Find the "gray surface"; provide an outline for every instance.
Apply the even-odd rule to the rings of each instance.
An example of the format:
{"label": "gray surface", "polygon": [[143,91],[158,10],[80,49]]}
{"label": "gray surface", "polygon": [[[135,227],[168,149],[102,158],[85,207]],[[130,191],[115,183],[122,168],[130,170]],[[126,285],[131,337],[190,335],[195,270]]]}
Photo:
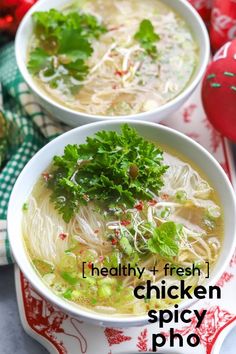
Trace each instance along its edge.
{"label": "gray surface", "polygon": [[[21,325],[16,301],[13,266],[0,267],[0,354],[44,354],[49,353],[41,345],[27,335],[24,331]],[[236,336],[236,330],[235,328],[227,338],[220,353],[221,354],[235,354]],[[233,151],[236,153],[236,146]]]}
{"label": "gray surface", "polygon": [[21,325],[17,306],[16,299],[14,277],[14,273],[13,266],[5,266],[0,268],[0,354],[45,354],[49,352],[39,344],[25,333]]}

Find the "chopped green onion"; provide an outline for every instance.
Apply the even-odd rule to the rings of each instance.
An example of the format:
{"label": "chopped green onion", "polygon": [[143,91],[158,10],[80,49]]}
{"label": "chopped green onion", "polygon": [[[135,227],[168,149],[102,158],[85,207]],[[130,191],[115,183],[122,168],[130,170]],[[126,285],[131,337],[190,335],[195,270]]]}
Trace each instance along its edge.
{"label": "chopped green onion", "polygon": [[77,290],[73,290],[71,294],[71,297],[74,301],[78,300],[81,296],[81,291]]}
{"label": "chopped green onion", "polygon": [[175,195],[176,200],[179,202],[183,202],[187,200],[187,193],[184,191],[178,191]]}
{"label": "chopped green onion", "polygon": [[23,212],[24,211],[28,211],[29,205],[28,207],[28,203],[25,202],[22,207]]}
{"label": "chopped green onion", "polygon": [[107,298],[111,296],[112,294],[112,290],[110,286],[106,285],[105,285],[101,287],[99,287],[98,292],[98,297],[101,298]]}
{"label": "chopped green onion", "polygon": [[96,279],[94,277],[90,276],[90,278],[88,275],[87,277],[83,279],[83,283],[87,286],[89,287],[97,285],[96,284]]}
{"label": "chopped green onion", "polygon": [[105,278],[98,280],[98,285],[100,286],[111,285],[115,285],[117,282],[118,281],[114,278],[105,277]]}
{"label": "chopped green onion", "polygon": [[72,289],[68,288],[70,289],[68,289],[63,293],[63,297],[69,300],[73,299],[72,298]]}
{"label": "chopped green onion", "polygon": [[71,274],[67,272],[61,272],[60,274],[63,279],[68,283],[71,285],[75,285],[76,284],[78,280],[76,275],[72,273]]}
{"label": "chopped green onion", "polygon": [[170,214],[170,208],[169,207],[165,207],[161,212],[160,216],[162,217],[160,218],[166,219]]}

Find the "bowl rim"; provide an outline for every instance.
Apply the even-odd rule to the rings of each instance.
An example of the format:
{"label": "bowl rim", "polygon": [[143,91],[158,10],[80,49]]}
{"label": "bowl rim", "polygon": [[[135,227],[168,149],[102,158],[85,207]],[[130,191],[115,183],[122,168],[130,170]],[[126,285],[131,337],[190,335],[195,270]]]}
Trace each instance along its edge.
{"label": "bowl rim", "polygon": [[[24,175],[26,171],[30,169],[32,164],[36,161],[49,150],[52,145],[56,144],[61,140],[75,134],[85,132],[86,137],[86,131],[93,127],[107,130],[107,124],[111,130],[113,125],[116,127],[126,123],[137,126],[147,126],[154,129],[159,130],[159,132],[164,131],[173,136],[174,135],[191,145],[196,149],[210,161],[218,171],[220,178],[224,181],[229,193],[233,207],[232,214],[236,212],[236,198],[234,190],[225,172],[216,159],[203,147],[192,139],[180,132],[166,126],[144,121],[119,119],[114,121],[114,120],[92,123],[75,128],[59,136],[47,144],[37,152],[25,166],[18,177],[11,194],[8,207],[7,218],[7,227],[10,244],[13,256],[21,270],[36,290],[48,300],[60,308],[64,311],[77,317],[82,317],[91,322],[104,324],[109,323],[116,323],[117,326],[138,325],[146,324],[148,321],[148,315],[122,315],[118,316],[93,312],[82,307],[77,307],[72,303],[68,302],[52,292],[36,273],[31,265],[25,249],[24,253],[26,257],[23,259],[19,256],[14,241],[16,237],[23,238],[22,233],[18,229],[18,235],[15,236],[15,227],[13,222],[15,213],[14,208],[15,193],[17,196],[17,191],[24,182]],[[205,286],[215,285],[229,263],[236,247],[236,222],[231,225],[233,229],[230,250],[219,266],[219,270],[205,282]],[[199,299],[194,299],[182,300],[179,305],[179,310],[192,306]],[[24,267],[25,263],[30,264],[31,268],[29,268],[31,275],[24,271]],[[172,310],[171,306],[168,310]],[[31,279],[32,274],[33,280]]]}
{"label": "bowl rim", "polygon": [[[95,115],[82,112],[76,110],[65,106],[53,99],[42,90],[33,79],[27,68],[26,64],[22,57],[23,53],[21,49],[22,37],[24,30],[24,28],[28,23],[32,14],[41,9],[41,5],[47,2],[47,0],[42,0],[35,3],[24,17],[17,31],[15,41],[15,53],[17,65],[25,81],[33,92],[44,101],[65,113],[73,114],[77,119],[80,116],[98,121],[116,119],[145,119],[151,114],[161,114],[177,104],[189,96],[191,93],[200,82],[203,77],[209,61],[210,55],[210,42],[208,33],[205,25],[201,17],[194,7],[186,0],[178,0],[180,7],[188,10],[191,15],[195,17],[198,27],[199,35],[201,32],[202,39],[201,46],[203,51],[202,60],[199,54],[199,64],[194,79],[175,97],[164,105],[162,105],[156,109],[135,114],[121,116]],[[192,32],[196,35],[197,31]],[[181,14],[181,10],[179,10],[180,16]]]}

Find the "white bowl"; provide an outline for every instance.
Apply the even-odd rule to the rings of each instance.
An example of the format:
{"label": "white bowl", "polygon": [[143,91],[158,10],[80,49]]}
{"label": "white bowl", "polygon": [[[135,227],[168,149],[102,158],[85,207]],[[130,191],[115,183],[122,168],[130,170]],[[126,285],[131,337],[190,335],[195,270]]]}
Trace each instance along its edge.
{"label": "white bowl", "polygon": [[[22,206],[27,199],[35,183],[51,162],[54,155],[62,154],[65,146],[68,144],[79,144],[84,143],[87,137],[92,135],[101,130],[113,130],[118,131],[124,120],[115,120],[95,123],[76,128],[60,136],[48,144],[43,148],[30,160],[21,173],[17,180],[12,192],[8,209],[8,232],[11,248],[15,259],[22,271],[36,289],[50,301],[72,315],[77,316],[92,323],[101,325],[123,327],[143,325],[148,323],[148,316],[132,316],[124,317],[112,316],[89,312],[84,309],[79,308],[54,294],[43,282],[36,273],[31,264],[27,255],[22,239],[21,220],[22,222]],[[236,238],[236,225],[235,221],[236,209],[236,203],[233,189],[224,171],[215,159],[200,145],[181,133],[166,127],[158,125],[154,123],[134,121],[129,122],[141,135],[149,140],[168,146],[172,149],[184,155],[201,169],[209,179],[219,195],[224,217],[224,239],[221,254],[207,284],[215,284],[228,264],[235,248]],[[181,303],[179,307],[182,308],[188,307],[193,303],[193,299]]]}
{"label": "white bowl", "polygon": [[52,116],[67,124],[75,127],[80,125],[104,120],[121,118],[124,119],[139,119],[158,122],[177,110],[189,97],[199,83],[203,76],[208,63],[210,50],[209,37],[205,26],[200,16],[190,4],[185,0],[161,0],[165,3],[170,6],[184,18],[189,25],[199,46],[199,63],[191,83],[175,98],[166,104],[152,111],[126,116],[119,117],[92,115],[76,111],[62,105],[51,98],[41,89],[38,86],[27,69],[27,51],[33,28],[32,19],[32,14],[37,11],[45,11],[51,8],[61,8],[66,4],[68,4],[69,0],[41,0],[36,3],[25,16],[17,32],[15,44],[15,48],[17,63],[20,71],[25,81],[29,85],[37,100],[45,110],[49,112]]}

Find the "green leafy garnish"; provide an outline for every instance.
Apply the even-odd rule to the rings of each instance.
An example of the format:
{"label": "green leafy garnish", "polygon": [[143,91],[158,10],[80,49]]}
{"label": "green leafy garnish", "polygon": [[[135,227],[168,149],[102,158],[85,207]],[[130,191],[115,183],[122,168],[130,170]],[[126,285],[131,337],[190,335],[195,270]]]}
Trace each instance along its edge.
{"label": "green leafy garnish", "polygon": [[122,250],[123,250],[123,252],[129,256],[133,253],[133,249],[128,239],[124,236],[122,236],[119,242]]}
{"label": "green leafy garnish", "polygon": [[[65,56],[69,63],[72,63],[79,59],[81,60],[85,60],[92,54],[93,50],[89,41],[83,35],[79,29],[75,30],[76,29],[65,29],[61,34],[61,38],[59,42],[59,45],[58,54],[63,55]],[[61,60],[60,56],[58,60]]]}
{"label": "green leafy garnish", "polygon": [[63,279],[68,283],[71,285],[75,285],[77,283],[78,279],[76,273],[74,273],[64,272],[66,271],[60,273],[60,274]]}
{"label": "green leafy garnish", "polygon": [[184,191],[178,191],[175,195],[176,200],[181,203],[186,201],[187,199],[187,193]]}
{"label": "green leafy garnish", "polygon": [[71,300],[72,298],[72,289],[70,288],[68,289],[63,293],[63,297],[68,300]]}
{"label": "green leafy garnish", "polygon": [[47,67],[48,70],[50,65],[50,57],[47,53],[46,51],[41,48],[37,48],[33,50],[30,55],[30,59],[28,63],[28,68],[31,72],[32,74],[36,74],[40,72],[43,68]]}
{"label": "green leafy garnish", "polygon": [[[85,204],[89,201],[106,204],[110,207],[115,206],[133,207],[137,200],[147,200],[152,199],[152,192],[157,194],[163,185],[163,176],[168,167],[163,164],[163,152],[152,143],[147,141],[138,134],[136,130],[131,127],[127,124],[121,126],[121,134],[114,131],[101,131],[96,133],[94,137],[88,137],[86,143],[81,145],[70,145],[66,146],[63,156],[54,156],[52,175],[48,182],[48,188],[52,189],[51,199],[57,210],[62,214],[64,221],[69,222],[78,209],[81,204]],[[135,169],[135,174],[130,172]]]}
{"label": "green leafy garnish", "polygon": [[173,257],[178,255],[179,251],[179,241],[180,235],[182,231],[182,225],[175,224],[174,222],[166,222],[159,226],[160,227],[155,227],[153,230],[153,236],[148,241],[148,248],[152,253],[156,253],[163,257],[168,258]]}
{"label": "green leafy garnish", "polygon": [[28,211],[29,207],[28,203],[25,202],[22,207],[22,209],[24,212]]}
{"label": "green leafy garnish", "polygon": [[155,44],[160,40],[160,36],[159,35],[155,33],[154,28],[150,20],[146,19],[144,19],[140,24],[139,30],[135,35],[134,37],[138,42],[139,40],[140,44],[146,51],[149,55],[155,58],[157,55],[157,49]]}
{"label": "green leafy garnish", "polygon": [[[31,50],[28,64],[28,68],[33,75],[37,75],[41,72],[48,77],[53,76],[52,81],[48,80],[52,88],[57,88],[57,80],[62,80],[67,87],[72,90],[69,83],[69,78],[72,77],[80,81],[84,79],[88,72],[87,59],[93,54],[92,40],[99,38],[101,34],[106,32],[106,28],[98,22],[97,18],[91,15],[78,12],[72,12],[65,14],[53,9],[47,12],[37,12],[33,14],[33,18],[36,38],[36,47]],[[67,69],[61,74],[59,78],[55,77],[59,65]]]}

